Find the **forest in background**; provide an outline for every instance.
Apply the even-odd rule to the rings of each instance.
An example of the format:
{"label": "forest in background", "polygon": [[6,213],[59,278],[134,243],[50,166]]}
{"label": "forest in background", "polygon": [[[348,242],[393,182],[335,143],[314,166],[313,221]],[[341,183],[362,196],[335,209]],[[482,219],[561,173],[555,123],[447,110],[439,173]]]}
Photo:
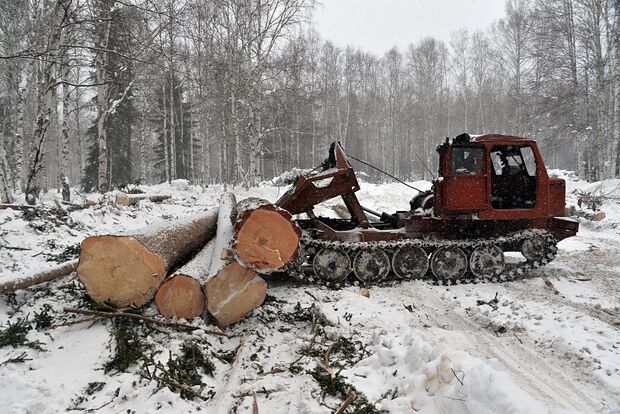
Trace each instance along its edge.
{"label": "forest in background", "polygon": [[[12,201],[15,194],[26,193],[28,202],[35,203],[39,192],[68,182],[87,191],[106,191],[130,183],[157,183],[184,177],[197,185],[221,182],[251,186],[295,167],[314,168],[325,158],[330,141],[340,141],[348,152],[404,179],[429,178],[436,165],[435,147],[445,139],[463,133],[503,133],[537,138],[548,166],[576,171],[588,181],[620,176],[620,0],[507,0],[504,17],[482,32],[456,27],[449,43],[429,37],[412,43],[404,50],[393,48],[380,57],[355,47],[339,47],[321,38],[311,23],[315,0],[16,0],[0,2],[0,202]],[[357,163],[354,168],[368,172],[370,179],[384,179]]]}

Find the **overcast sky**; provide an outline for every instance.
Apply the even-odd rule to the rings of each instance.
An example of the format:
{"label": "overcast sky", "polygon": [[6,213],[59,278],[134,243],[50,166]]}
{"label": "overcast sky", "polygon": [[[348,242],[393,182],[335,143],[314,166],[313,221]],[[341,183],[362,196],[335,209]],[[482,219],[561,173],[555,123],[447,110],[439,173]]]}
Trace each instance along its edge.
{"label": "overcast sky", "polygon": [[463,27],[471,31],[488,28],[492,22],[503,16],[505,0],[320,0],[322,4],[317,6],[313,18],[317,29],[325,39],[331,40],[338,45],[343,46],[350,44],[381,55],[395,45],[404,51],[408,44],[430,36],[449,42],[451,32]]}

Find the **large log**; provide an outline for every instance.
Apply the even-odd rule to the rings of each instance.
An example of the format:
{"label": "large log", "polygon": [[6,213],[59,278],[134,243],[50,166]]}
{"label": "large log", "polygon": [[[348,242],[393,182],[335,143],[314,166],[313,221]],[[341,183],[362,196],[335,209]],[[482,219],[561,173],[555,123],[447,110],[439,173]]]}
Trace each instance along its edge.
{"label": "large log", "polygon": [[169,271],[192,252],[207,242],[215,233],[218,209],[215,208],[198,214],[173,221],[160,223],[129,234],[92,236],[82,241],[81,252],[77,272],[90,297],[98,303],[109,303],[118,307],[141,306],[153,299],[156,291]]}
{"label": "large log", "polygon": [[171,195],[135,194],[117,194],[115,201],[117,205],[130,206],[137,204],[140,200],[149,200],[153,202],[160,202],[171,198]]}
{"label": "large log", "polygon": [[232,235],[232,225],[236,220],[236,200],[233,193],[225,193],[221,195],[217,223],[217,229],[216,236],[191,260],[184,266],[178,270],[161,285],[155,297],[155,301],[159,311],[164,317],[173,317],[190,319],[201,315],[205,308],[205,296],[202,288],[205,282],[219,270],[224,264],[221,258],[221,252],[229,246]]}
{"label": "large log", "polygon": [[0,294],[7,293],[26,288],[62,277],[68,275],[76,269],[78,263],[78,259],[59,264],[48,269],[36,272],[28,276],[0,284]]}
{"label": "large log", "polygon": [[237,261],[245,267],[255,270],[260,273],[267,274],[285,269],[288,263],[295,259],[298,253],[301,230],[288,211],[277,207],[265,200],[254,198],[248,198],[238,203],[238,218],[235,228],[233,247]]}

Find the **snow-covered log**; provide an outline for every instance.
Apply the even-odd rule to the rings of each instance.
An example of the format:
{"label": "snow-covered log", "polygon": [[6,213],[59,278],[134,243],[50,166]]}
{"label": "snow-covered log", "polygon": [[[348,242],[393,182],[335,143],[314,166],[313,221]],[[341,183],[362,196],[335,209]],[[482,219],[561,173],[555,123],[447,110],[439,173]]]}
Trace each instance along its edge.
{"label": "snow-covered log", "polygon": [[26,288],[49,281],[68,275],[76,269],[79,260],[72,260],[58,265],[48,269],[36,272],[23,278],[16,279],[0,284],[0,294],[7,293]]}
{"label": "snow-covered log", "polygon": [[115,201],[117,205],[130,206],[137,204],[140,200],[149,200],[153,202],[161,202],[171,198],[170,195],[136,194],[118,194]]}
{"label": "snow-covered log", "polygon": [[220,201],[220,213],[218,217],[218,227],[215,239],[213,257],[211,263],[210,274],[204,286],[205,294],[207,298],[207,309],[222,327],[238,321],[254,309],[263,303],[266,293],[266,283],[253,270],[244,268],[231,258],[228,253],[232,244],[234,233],[234,226],[237,220],[237,204],[234,195],[230,193],[224,193]]}
{"label": "snow-covered log", "polygon": [[222,267],[226,264],[225,257],[229,248],[231,247],[234,234],[234,225],[237,219],[238,213],[236,198],[232,193],[227,192],[222,194],[220,201],[220,207],[217,225],[217,232],[215,240],[214,250],[210,268],[210,277],[215,276]]}
{"label": "snow-covered log", "polygon": [[90,297],[98,303],[110,303],[118,307],[141,306],[150,301],[170,269],[180,262],[192,252],[206,243],[215,234],[218,210],[215,208],[198,214],[180,219],[151,226],[130,234],[91,236],[82,241],[81,252],[77,272]]}
{"label": "snow-covered log", "polygon": [[284,270],[288,263],[295,259],[298,253],[301,230],[289,212],[274,205],[263,199],[248,198],[241,201],[238,205],[238,218],[235,228],[235,233],[232,247],[239,263],[245,267],[255,270],[260,273],[268,274],[275,271]]}
{"label": "snow-covered log", "polygon": [[202,287],[209,275],[210,266],[214,251],[215,239],[211,239],[199,253],[185,265],[179,269],[171,276],[164,281],[157,291],[154,299],[160,314],[168,319],[172,317],[190,319],[200,316],[205,308],[205,297]]}

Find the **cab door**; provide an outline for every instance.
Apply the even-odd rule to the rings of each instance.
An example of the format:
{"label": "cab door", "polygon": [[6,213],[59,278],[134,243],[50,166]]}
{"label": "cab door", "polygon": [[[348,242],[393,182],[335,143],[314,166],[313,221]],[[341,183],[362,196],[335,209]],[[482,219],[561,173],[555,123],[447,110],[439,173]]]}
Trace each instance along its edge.
{"label": "cab door", "polygon": [[443,194],[443,209],[445,214],[454,215],[472,213],[486,209],[488,204],[487,177],[484,146],[452,146],[445,159],[443,182],[441,186]]}

